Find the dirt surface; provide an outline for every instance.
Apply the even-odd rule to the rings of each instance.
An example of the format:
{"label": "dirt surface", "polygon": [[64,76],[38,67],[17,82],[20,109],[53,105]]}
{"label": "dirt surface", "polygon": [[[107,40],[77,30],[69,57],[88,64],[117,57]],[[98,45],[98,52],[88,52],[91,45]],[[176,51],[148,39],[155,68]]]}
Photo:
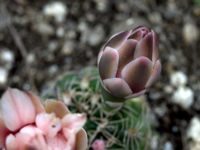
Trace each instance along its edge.
{"label": "dirt surface", "polygon": [[[70,70],[78,70],[87,66],[96,66],[96,62],[98,53],[103,45],[113,33],[123,30],[132,29],[138,26],[143,25],[148,27],[154,30],[158,36],[160,52],[160,57],[162,64],[162,72],[158,81],[146,94],[147,99],[154,115],[156,118],[157,131],[160,133],[164,150],[195,150],[197,149],[187,148],[188,144],[191,140],[186,139],[186,132],[190,121],[194,116],[199,117],[200,109],[200,65],[199,61],[200,55],[200,41],[199,37],[200,17],[200,0],[167,0],[163,1],[159,0],[72,0],[59,1],[64,9],[64,13],[58,11],[58,17],[50,15],[46,12],[47,6],[58,1],[50,0],[30,1],[32,0],[0,0],[0,96],[9,87],[15,87],[25,90],[30,90],[36,93],[40,93],[46,84],[60,74]],[[186,75],[187,81],[184,86],[191,89],[193,93],[192,103],[189,107],[185,108],[181,105],[174,103],[172,96],[178,87],[173,85],[170,81],[171,74],[176,71],[180,71]],[[173,147],[167,149],[166,142]],[[6,56],[4,52],[10,52]]]}

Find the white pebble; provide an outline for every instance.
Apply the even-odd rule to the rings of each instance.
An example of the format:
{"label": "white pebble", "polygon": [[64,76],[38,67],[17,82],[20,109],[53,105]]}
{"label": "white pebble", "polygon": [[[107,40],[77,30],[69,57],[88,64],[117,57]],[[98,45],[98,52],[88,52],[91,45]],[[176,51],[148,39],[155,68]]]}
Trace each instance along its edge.
{"label": "white pebble", "polygon": [[65,33],[65,31],[63,27],[59,27],[58,29],[57,27],[56,33],[57,37],[63,37]]}
{"label": "white pebble", "polygon": [[193,117],[190,122],[189,125],[188,129],[187,130],[187,135],[186,133],[187,138],[191,138],[193,140],[197,142],[200,142],[200,119],[196,117]]}
{"label": "white pebble", "polygon": [[187,76],[182,72],[180,71],[175,71],[177,72],[173,72],[170,76],[170,81],[173,86],[177,87],[182,86],[186,84],[188,80]]}
{"label": "white pebble", "polygon": [[49,67],[49,73],[51,74],[55,74],[58,70],[58,66],[57,65],[53,65]]}
{"label": "white pebble", "polygon": [[2,85],[6,83],[7,82],[7,78],[8,74],[7,70],[1,67],[0,68],[0,85]]}
{"label": "white pebble", "polygon": [[178,104],[184,108],[186,108],[186,109],[190,107],[193,103],[194,99],[194,94],[192,90],[190,88],[184,87],[180,86],[182,87],[180,87],[173,93],[172,98],[173,102],[177,104]]}
{"label": "white pebble", "polygon": [[197,26],[195,24],[188,22],[190,23],[186,23],[183,28],[183,36],[187,44],[191,44],[197,41],[198,40],[199,32]]}
{"label": "white pebble", "polygon": [[67,14],[67,9],[66,4],[65,6],[62,2],[56,1],[54,2],[52,2],[44,6],[43,11],[46,16],[53,16],[57,22],[62,22],[64,21]]}
{"label": "white pebble", "polygon": [[173,150],[173,146],[171,142],[170,143],[169,141],[165,143],[163,149],[164,150]]}
{"label": "white pebble", "polygon": [[7,49],[6,49],[2,51],[1,54],[1,60],[6,62],[11,63],[14,61],[14,55],[12,51]]}

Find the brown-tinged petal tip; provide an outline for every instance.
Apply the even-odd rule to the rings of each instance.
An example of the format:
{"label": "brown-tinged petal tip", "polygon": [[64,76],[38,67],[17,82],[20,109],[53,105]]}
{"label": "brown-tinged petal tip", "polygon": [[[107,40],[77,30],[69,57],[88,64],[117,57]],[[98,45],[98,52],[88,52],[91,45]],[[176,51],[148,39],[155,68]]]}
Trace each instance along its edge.
{"label": "brown-tinged petal tip", "polygon": [[84,129],[83,128],[77,133],[76,138],[76,150],[83,150],[87,149],[88,142],[87,135]]}
{"label": "brown-tinged petal tip", "polygon": [[45,109],[46,113],[53,113],[51,112],[55,113],[56,117],[60,118],[61,119],[67,114],[71,113],[70,112],[66,106],[61,101],[53,100],[46,100],[45,105]]}

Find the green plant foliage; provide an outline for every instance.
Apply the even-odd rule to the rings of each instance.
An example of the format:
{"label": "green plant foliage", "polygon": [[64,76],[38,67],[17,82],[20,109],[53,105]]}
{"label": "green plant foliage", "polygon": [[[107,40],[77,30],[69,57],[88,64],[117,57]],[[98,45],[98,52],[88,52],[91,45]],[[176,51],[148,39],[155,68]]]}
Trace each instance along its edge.
{"label": "green plant foliage", "polygon": [[111,150],[142,150],[149,149],[149,145],[151,137],[151,128],[148,114],[148,108],[145,102],[137,99],[131,99],[126,101],[121,109],[115,114],[104,111],[102,105],[101,89],[101,85],[97,69],[95,68],[89,67],[79,72],[68,73],[59,77],[53,84],[53,88],[50,89],[43,93],[43,98],[52,98],[57,99],[63,101],[67,105],[71,112],[82,113],[87,113],[87,122],[84,128],[88,134],[89,144],[89,150],[92,143],[95,139],[103,139],[106,144],[106,149]]}

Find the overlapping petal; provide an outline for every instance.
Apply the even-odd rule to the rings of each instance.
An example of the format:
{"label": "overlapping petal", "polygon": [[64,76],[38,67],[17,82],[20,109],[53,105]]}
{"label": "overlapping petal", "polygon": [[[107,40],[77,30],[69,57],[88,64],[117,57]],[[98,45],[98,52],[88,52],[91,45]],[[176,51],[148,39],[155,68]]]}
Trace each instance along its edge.
{"label": "overlapping petal", "polygon": [[15,131],[19,129],[25,125],[29,124],[34,122],[35,116],[36,114],[34,106],[29,96],[23,92],[18,90],[19,89],[8,89],[3,95],[1,101],[1,113],[5,124],[7,128],[11,131]]}
{"label": "overlapping petal", "polygon": [[105,46],[106,48],[107,46],[115,49],[119,49],[123,44],[128,37],[130,35],[131,31],[123,31],[125,32],[120,32],[122,33],[118,34],[109,40],[107,44]]}
{"label": "overlapping petal", "polygon": [[[87,135],[82,127],[86,121],[86,114],[71,114],[65,105],[61,102],[50,100],[46,101],[45,110],[39,101],[39,98],[30,92],[23,92],[16,89],[10,89],[4,93],[1,100],[1,112],[3,115],[3,117],[0,116],[0,148],[5,148],[8,150],[24,150],[28,149],[37,150],[60,150],[67,149],[71,150],[77,147],[77,150],[82,150],[87,148]],[[23,113],[29,113],[29,116],[27,116]],[[21,117],[25,117],[26,121]],[[10,118],[5,119],[5,116]],[[29,121],[31,117],[33,120]],[[30,111],[31,113],[27,112]]]}
{"label": "overlapping petal", "polygon": [[110,47],[107,47],[105,51],[102,55],[101,59],[99,63],[99,73],[102,79],[111,78],[115,77],[117,70],[118,63],[119,61],[119,57],[118,52],[114,49]]}
{"label": "overlapping petal", "polygon": [[131,89],[133,93],[140,92],[138,91],[144,90],[146,84],[151,74],[153,66],[152,67],[152,63],[148,58],[144,57],[140,57],[126,65],[122,71],[122,78],[127,82]]}
{"label": "overlapping petal", "polygon": [[103,82],[106,87],[114,96],[119,97],[124,97],[129,95],[132,94],[132,91],[129,86],[123,79],[119,78],[109,78],[111,79],[107,79],[103,80]]}
{"label": "overlapping petal", "polygon": [[[161,65],[159,60],[158,62],[159,56],[158,43],[156,35],[154,31],[144,26],[140,26],[135,29],[131,31],[123,32],[115,34],[117,35],[112,36],[104,48],[100,53],[98,59],[99,70],[101,79],[102,87],[111,94],[116,97],[116,102],[118,102],[118,98],[122,98],[123,103],[123,99],[127,99],[140,96],[145,93],[146,89],[153,85],[159,75],[161,71]],[[114,50],[117,50],[119,59],[117,62],[117,56]],[[107,46],[112,47],[112,48],[105,47]]]}

